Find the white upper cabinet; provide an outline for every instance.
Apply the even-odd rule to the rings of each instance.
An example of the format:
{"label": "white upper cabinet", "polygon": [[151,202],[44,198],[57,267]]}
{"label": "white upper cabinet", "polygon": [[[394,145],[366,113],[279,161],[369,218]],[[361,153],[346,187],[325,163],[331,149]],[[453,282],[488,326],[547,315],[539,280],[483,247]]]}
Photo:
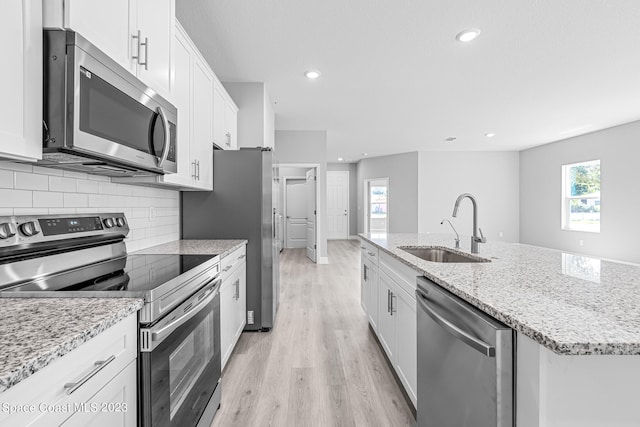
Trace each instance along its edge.
{"label": "white upper cabinet", "polygon": [[0,69],[0,92],[4,100],[0,105],[0,158],[34,161],[42,158],[42,15],[42,0],[15,0],[2,3],[3,24],[0,30],[0,47],[3,57],[3,65]]}
{"label": "white upper cabinet", "polygon": [[175,9],[175,0],[47,0],[43,2],[44,8],[43,21],[44,28],[64,28],[76,31],[167,99],[171,99],[172,85],[172,70]]}
{"label": "white upper cabinet", "polygon": [[216,80],[214,88],[214,129],[213,140],[216,145],[225,150],[233,150],[237,149],[237,120],[238,108],[220,82]]}
{"label": "white upper cabinet", "polygon": [[213,189],[213,134],[213,91],[215,75],[179,23],[175,20],[175,50],[174,81],[172,93],[172,100],[177,110],[177,173],[159,176],[124,178],[112,178],[116,182],[177,188],[183,190],[200,190],[209,191]]}

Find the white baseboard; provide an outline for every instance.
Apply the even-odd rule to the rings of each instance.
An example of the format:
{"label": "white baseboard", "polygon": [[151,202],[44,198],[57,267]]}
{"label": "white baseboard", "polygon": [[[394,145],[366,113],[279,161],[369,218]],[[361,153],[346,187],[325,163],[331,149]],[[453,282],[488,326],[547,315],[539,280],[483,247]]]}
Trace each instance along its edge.
{"label": "white baseboard", "polygon": [[329,264],[329,262],[328,257],[318,257],[317,265],[318,264]]}
{"label": "white baseboard", "polygon": [[349,238],[349,240],[360,240],[359,236],[355,235],[350,235]]}

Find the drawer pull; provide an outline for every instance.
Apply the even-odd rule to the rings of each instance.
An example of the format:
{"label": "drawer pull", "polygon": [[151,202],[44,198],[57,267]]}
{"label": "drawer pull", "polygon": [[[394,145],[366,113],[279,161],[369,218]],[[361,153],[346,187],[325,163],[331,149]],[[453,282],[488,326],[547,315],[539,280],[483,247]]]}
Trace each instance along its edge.
{"label": "drawer pull", "polygon": [[223,270],[223,272],[225,272],[231,269],[232,267],[232,265],[230,265],[226,266]]}
{"label": "drawer pull", "polygon": [[80,381],[65,384],[64,387],[67,395],[70,395],[83,385],[104,368],[110,363],[115,360],[116,356],[112,355],[104,361],[96,361],[94,369],[92,370],[79,380]]}
{"label": "drawer pull", "polygon": [[236,259],[240,260],[246,257],[246,256],[247,255],[243,254],[241,255]]}
{"label": "drawer pull", "polygon": [[368,255],[372,257],[374,257],[376,254],[373,252],[367,251]]}

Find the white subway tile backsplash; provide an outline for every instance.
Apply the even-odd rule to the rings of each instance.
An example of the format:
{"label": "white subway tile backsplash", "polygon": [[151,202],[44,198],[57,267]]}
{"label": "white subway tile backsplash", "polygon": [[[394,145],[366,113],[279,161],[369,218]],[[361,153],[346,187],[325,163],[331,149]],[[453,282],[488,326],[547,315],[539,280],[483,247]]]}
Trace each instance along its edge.
{"label": "white subway tile backsplash", "polygon": [[13,171],[0,169],[0,188],[13,188],[14,186],[14,173]]}
{"label": "white subway tile backsplash", "polygon": [[21,190],[7,189],[0,189],[0,199],[1,207],[14,208],[32,207],[32,191]]}
{"label": "white subway tile backsplash", "polygon": [[48,214],[48,209],[46,208],[15,208],[14,211],[14,215],[39,215]]}
{"label": "white subway tile backsplash", "polygon": [[37,207],[60,208],[64,206],[63,199],[63,193],[57,192],[37,191],[33,191],[33,207]]}
{"label": "white subway tile backsplash", "polygon": [[63,176],[63,171],[59,169],[44,167],[37,166],[33,166],[33,173],[44,175]]}
{"label": "white subway tile backsplash", "polygon": [[72,193],[64,193],[63,198],[64,207],[88,207],[88,194]]}
{"label": "white subway tile backsplash", "polygon": [[[179,191],[113,183],[109,177],[67,171],[5,161],[0,161],[0,216],[48,214],[103,213],[109,212],[125,214],[131,231],[126,240],[127,248],[129,252],[179,239]],[[150,220],[150,208],[153,208],[154,215]]]}
{"label": "white subway tile backsplash", "polygon": [[14,189],[30,190],[49,191],[49,181],[48,176],[32,173],[20,172],[16,171],[14,174],[15,178],[14,183]]}
{"label": "white subway tile backsplash", "polygon": [[77,188],[76,179],[67,177],[49,176],[49,191],[73,192],[77,192]]}
{"label": "white subway tile backsplash", "polygon": [[67,214],[73,214],[78,213],[76,209],[74,208],[49,208],[49,209],[48,213],[52,215]]}
{"label": "white subway tile backsplash", "polygon": [[115,195],[119,194],[118,193],[118,185],[114,183],[106,182],[102,182],[100,183],[99,184],[99,190],[100,194]]}
{"label": "white subway tile backsplash", "polygon": [[30,164],[22,163],[16,163],[8,161],[0,161],[0,169],[10,170],[17,171],[32,172],[33,168],[34,167]]}
{"label": "white subway tile backsplash", "polygon": [[77,190],[79,193],[83,193],[96,194],[99,192],[99,184],[97,181],[81,180],[77,180]]}
{"label": "white subway tile backsplash", "polygon": [[79,172],[64,170],[63,173],[64,176],[67,177],[85,180],[89,177],[87,173]]}

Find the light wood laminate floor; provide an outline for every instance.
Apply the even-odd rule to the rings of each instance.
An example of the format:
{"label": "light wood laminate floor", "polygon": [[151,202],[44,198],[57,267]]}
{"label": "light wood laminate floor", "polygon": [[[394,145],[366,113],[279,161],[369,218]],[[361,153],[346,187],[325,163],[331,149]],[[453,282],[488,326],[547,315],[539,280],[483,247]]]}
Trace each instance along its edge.
{"label": "light wood laminate floor", "polygon": [[213,423],[213,427],[250,426],[412,426],[415,421],[371,331],[360,305],[360,255],[358,241],[330,241],[328,249],[329,265],[316,265],[306,258],[304,249],[287,249],[282,252],[280,266],[281,287],[280,304],[274,328],[268,333],[250,332],[243,333],[223,373],[222,403]]}

